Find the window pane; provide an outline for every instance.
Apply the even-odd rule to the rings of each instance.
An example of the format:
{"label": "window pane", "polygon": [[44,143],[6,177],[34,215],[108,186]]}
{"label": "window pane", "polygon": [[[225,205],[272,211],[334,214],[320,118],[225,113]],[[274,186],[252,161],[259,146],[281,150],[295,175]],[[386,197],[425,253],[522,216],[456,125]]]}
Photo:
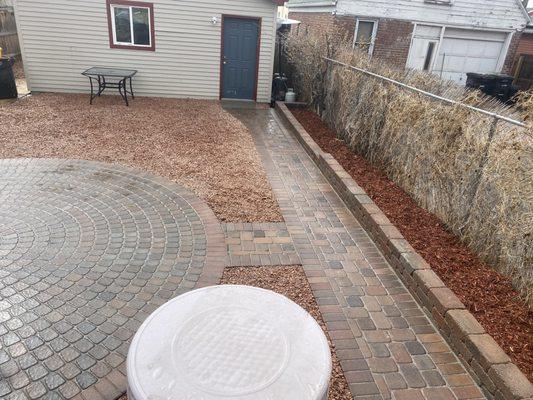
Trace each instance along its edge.
{"label": "window pane", "polygon": [[133,8],[133,17],[134,39],[134,44],[141,45],[150,45],[150,33],[149,10],[146,8]]}
{"label": "window pane", "polygon": [[130,9],[122,7],[114,7],[115,23],[116,41],[122,43],[131,43],[131,37],[130,14]]}
{"label": "window pane", "polygon": [[368,45],[370,44],[372,40],[372,36],[374,28],[374,22],[364,21],[359,21],[357,34],[356,43],[362,45]]}

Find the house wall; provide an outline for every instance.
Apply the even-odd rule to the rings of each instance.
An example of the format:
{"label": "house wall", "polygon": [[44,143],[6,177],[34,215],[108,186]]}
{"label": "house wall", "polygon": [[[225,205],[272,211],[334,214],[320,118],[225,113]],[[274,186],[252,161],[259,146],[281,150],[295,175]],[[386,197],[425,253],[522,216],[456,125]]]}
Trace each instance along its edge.
{"label": "house wall", "polygon": [[506,62],[507,72],[513,74],[517,71],[515,69],[516,67],[521,55],[529,55],[533,56],[533,32],[523,32],[511,45],[515,44],[516,49],[514,53],[512,59],[510,59],[511,54],[508,55]]}
{"label": "house wall", "polygon": [[520,5],[519,0],[452,0],[451,5],[445,4],[433,4],[424,0],[397,0],[393,1],[387,0],[337,0],[337,15],[353,15],[401,20],[413,22],[427,22],[455,26],[511,30],[524,28],[527,22],[524,9]]}
{"label": "house wall", "polygon": [[297,20],[301,22],[299,25],[292,28],[294,33],[295,31],[301,34],[301,33],[310,32],[314,30],[318,32],[322,32],[326,31],[332,27],[334,22],[334,17],[331,13],[327,12],[320,12],[312,13],[306,12],[290,11],[289,18]]}
{"label": "house wall", "polygon": [[522,35],[517,46],[516,54],[516,58],[517,58],[521,55],[533,55],[533,33],[524,32]]}
{"label": "house wall", "polygon": [[[533,30],[529,29],[525,32],[524,32],[521,37],[518,44],[511,72],[516,78],[514,83],[523,90],[530,90],[533,86],[533,64],[532,60],[533,54]],[[519,63],[521,56],[530,56],[523,59],[522,63],[520,65]]]}
{"label": "house wall", "polygon": [[406,64],[409,52],[413,30],[413,24],[409,22],[389,19],[380,19],[378,22],[378,30],[376,36],[374,47],[373,56],[383,60],[395,67],[400,68],[404,68]]}
{"label": "house wall", "polygon": [[219,99],[220,78],[221,23],[213,25],[210,19],[226,14],[262,17],[262,28],[258,88],[258,101],[270,102],[277,6],[270,0],[154,0],[155,34],[156,52],[110,48],[106,4],[104,0],[18,0],[16,6],[17,22],[22,43],[25,70],[32,91],[77,92],[87,92],[89,86],[87,78],[81,76],[81,72],[92,66],[109,66],[135,69],[139,71],[134,81],[134,89],[138,95],[149,96]]}
{"label": "house wall", "polygon": [[517,57],[519,53],[518,50],[521,42],[521,38],[525,35],[521,32],[515,32],[511,40],[506,58],[502,71],[502,73],[509,74],[513,73],[514,64]]}
{"label": "house wall", "polygon": [[[413,24],[409,22],[396,20],[384,19],[378,20],[378,28],[374,45],[373,56],[383,60],[395,67],[404,68],[406,64],[413,30]],[[333,26],[335,26],[341,30],[349,41],[353,41],[355,32],[356,22],[356,17],[346,15],[334,16],[330,13],[317,13],[295,12],[291,12],[289,17],[301,21],[299,32],[311,31],[315,30],[321,32],[325,31]]]}

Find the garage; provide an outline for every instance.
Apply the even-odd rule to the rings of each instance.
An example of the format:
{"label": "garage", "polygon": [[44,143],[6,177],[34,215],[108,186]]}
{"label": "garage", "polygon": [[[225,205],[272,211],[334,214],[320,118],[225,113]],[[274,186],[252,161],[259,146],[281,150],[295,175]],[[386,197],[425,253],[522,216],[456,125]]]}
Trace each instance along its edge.
{"label": "garage", "polygon": [[485,73],[491,73],[500,72],[504,61],[506,42],[508,34],[504,32],[478,31],[446,28],[445,32],[434,68],[434,72],[439,74],[445,79],[450,79],[462,84],[466,83],[466,73],[470,72]]}
{"label": "garage", "polygon": [[448,79],[465,85],[468,72],[486,73],[500,73],[504,63],[510,33],[480,30],[471,30],[436,26],[418,25],[413,36],[408,63],[409,68],[431,72],[438,75],[444,79]]}

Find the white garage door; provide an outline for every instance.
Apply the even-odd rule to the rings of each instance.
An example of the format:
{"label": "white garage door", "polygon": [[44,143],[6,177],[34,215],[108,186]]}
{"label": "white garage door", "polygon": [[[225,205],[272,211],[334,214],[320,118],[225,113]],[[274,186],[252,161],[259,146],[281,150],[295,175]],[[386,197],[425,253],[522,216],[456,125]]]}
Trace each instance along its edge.
{"label": "white garage door", "polygon": [[485,31],[473,31],[447,28],[445,32],[438,56],[433,68],[433,72],[441,76],[445,79],[450,79],[462,84],[466,83],[466,73],[470,72],[485,73],[500,73],[503,63],[505,44],[507,37],[507,33]]}

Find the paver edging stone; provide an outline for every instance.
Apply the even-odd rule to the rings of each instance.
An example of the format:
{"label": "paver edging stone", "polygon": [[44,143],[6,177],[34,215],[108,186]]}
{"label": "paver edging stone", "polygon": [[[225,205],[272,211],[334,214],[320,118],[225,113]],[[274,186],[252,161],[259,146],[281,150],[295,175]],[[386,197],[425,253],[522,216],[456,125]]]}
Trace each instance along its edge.
{"label": "paver edging stone", "polygon": [[366,193],[350,176],[331,154],[323,152],[317,144],[297,120],[284,103],[276,102],[277,113],[304,148],[353,214],[375,242],[406,285],[412,294],[434,321],[443,335],[489,398],[494,399],[526,399],[533,398],[533,385],[511,360],[494,340],[484,329],[459,299],[440,279],[434,272],[429,264],[412,248],[404,237]]}

